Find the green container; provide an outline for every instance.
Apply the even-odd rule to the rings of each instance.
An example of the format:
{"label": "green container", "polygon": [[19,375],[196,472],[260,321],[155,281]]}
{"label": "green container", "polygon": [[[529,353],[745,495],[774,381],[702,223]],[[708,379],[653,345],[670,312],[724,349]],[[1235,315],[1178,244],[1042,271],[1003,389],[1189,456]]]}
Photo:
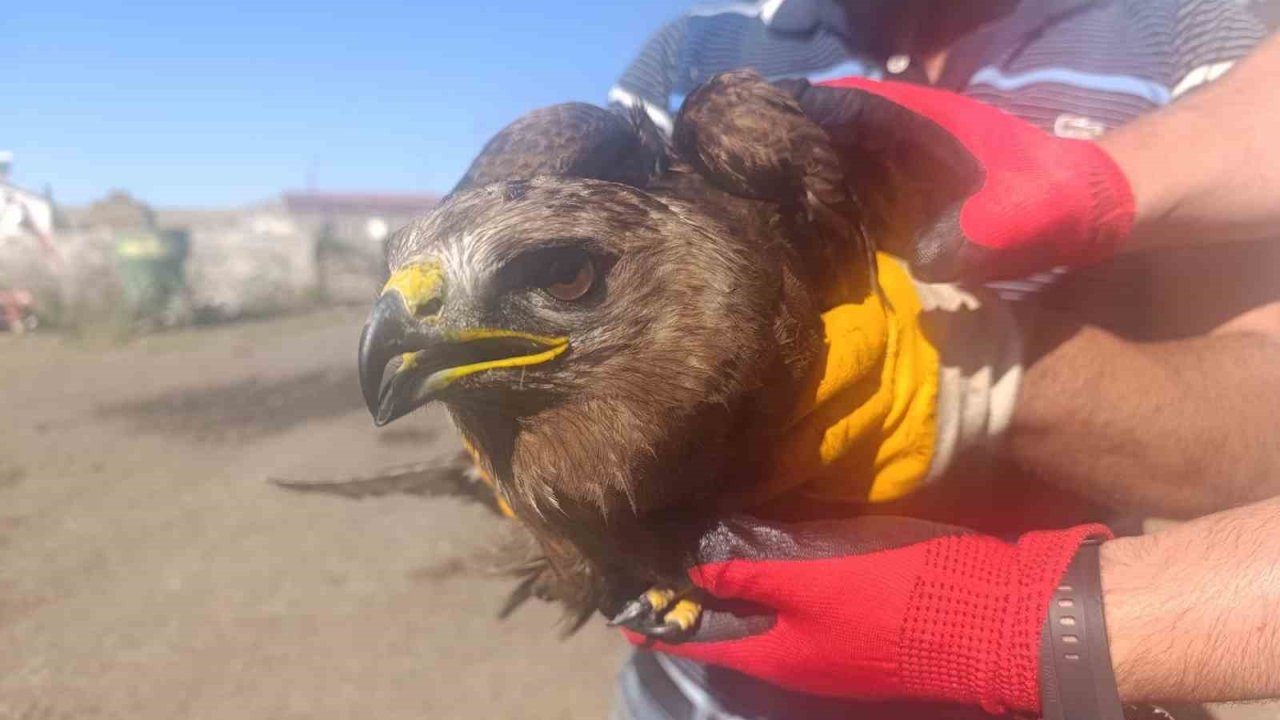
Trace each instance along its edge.
{"label": "green container", "polygon": [[189,234],[184,230],[155,231],[144,230],[117,233],[115,240],[115,255],[130,315],[136,320],[159,320],[184,289],[184,268],[189,246]]}

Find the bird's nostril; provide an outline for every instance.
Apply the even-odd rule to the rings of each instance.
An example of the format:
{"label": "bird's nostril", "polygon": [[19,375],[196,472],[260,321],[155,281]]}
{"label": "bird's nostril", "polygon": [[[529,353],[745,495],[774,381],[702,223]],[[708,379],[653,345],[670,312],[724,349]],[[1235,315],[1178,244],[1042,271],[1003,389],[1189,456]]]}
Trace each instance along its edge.
{"label": "bird's nostril", "polygon": [[439,298],[432,298],[426,302],[418,305],[414,314],[420,318],[430,318],[438,315],[442,308],[442,300]]}

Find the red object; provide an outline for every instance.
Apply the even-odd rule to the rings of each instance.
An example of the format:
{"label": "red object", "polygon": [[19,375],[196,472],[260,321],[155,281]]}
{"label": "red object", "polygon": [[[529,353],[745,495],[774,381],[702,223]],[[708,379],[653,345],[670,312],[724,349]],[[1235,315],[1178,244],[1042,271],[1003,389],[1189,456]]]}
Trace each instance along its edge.
{"label": "red object", "polygon": [[939,248],[912,264],[928,280],[981,280],[1015,276],[1060,265],[1078,266],[1094,263],[1111,256],[1131,232],[1136,207],[1129,181],[1111,157],[1093,141],[1058,138],[1001,110],[954,93],[906,83],[879,82],[862,78],[845,78],[822,84],[877,95],[929,119],[948,132],[974,156],[986,175],[980,189],[963,203],[958,218],[951,214],[923,232],[921,238]]}
{"label": "red object", "polygon": [[[707,609],[695,636],[685,643],[651,645],[654,649],[737,670],[801,692],[863,700],[912,699],[979,705],[990,713],[1039,710],[1039,647],[1049,599],[1082,540],[1092,536],[1111,537],[1105,526],[1091,525],[1025,535],[1014,544],[940,525],[899,518],[858,518],[799,533],[774,526],[732,530],[707,543],[713,554],[728,552],[735,556],[696,566],[689,575],[697,585],[718,598],[745,601],[764,608],[772,623],[751,622],[749,616]],[[642,637],[629,633],[632,643],[642,644]]]}
{"label": "red object", "polygon": [[27,328],[26,321],[32,305],[33,298],[30,292],[25,290],[15,290],[13,291],[0,291],[0,329],[15,333],[23,333]]}

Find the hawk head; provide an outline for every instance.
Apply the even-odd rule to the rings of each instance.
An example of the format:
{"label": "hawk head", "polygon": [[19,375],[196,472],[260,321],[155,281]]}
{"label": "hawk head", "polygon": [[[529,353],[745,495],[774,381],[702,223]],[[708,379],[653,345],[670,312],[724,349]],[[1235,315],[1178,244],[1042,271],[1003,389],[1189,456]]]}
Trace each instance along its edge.
{"label": "hawk head", "polygon": [[581,544],[607,523],[617,524],[712,491],[724,452],[735,446],[735,436],[761,408],[757,392],[800,372],[817,339],[816,312],[800,307],[807,299],[785,275],[784,247],[762,237],[748,207],[724,197],[715,214],[705,204],[593,179],[542,176],[527,180],[500,181],[453,194],[437,211],[399,232],[391,247],[392,276],[373,310],[360,346],[361,377],[367,403],[381,425],[436,399],[443,402],[520,517],[561,526]]}
{"label": "hawk head", "polygon": [[793,96],[750,73],[730,73],[714,79],[686,100],[669,147],[641,112],[627,116],[576,103],[531,112],[491,140],[454,192],[432,213],[398,232],[390,245],[390,279],[373,308],[359,345],[360,378],[365,399],[378,424],[388,423],[431,401],[441,401],[516,515],[537,534],[553,563],[595,585],[588,596],[610,595],[608,577],[627,576],[639,583],[680,574],[683,556],[651,538],[657,528],[694,517],[758,470],[768,435],[785,424],[796,390],[809,374],[822,343],[820,312],[833,295],[872,292],[873,258],[858,204],[827,134],[807,119]]}

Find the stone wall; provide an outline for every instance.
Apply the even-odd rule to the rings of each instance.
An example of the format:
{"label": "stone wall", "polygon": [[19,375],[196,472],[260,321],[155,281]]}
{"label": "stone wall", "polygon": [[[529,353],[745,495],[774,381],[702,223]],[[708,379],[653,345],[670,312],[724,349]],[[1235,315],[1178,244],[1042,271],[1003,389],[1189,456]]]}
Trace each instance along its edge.
{"label": "stone wall", "polygon": [[186,274],[192,307],[198,317],[222,319],[263,315],[300,308],[316,301],[319,280],[316,258],[316,238],[300,229],[286,216],[270,212],[248,214],[233,225],[192,227],[191,252],[187,263]]}
{"label": "stone wall", "polygon": [[[315,238],[299,230],[286,216],[252,213],[226,224],[206,224],[191,228],[190,250],[185,269],[187,294],[171,320],[229,320],[249,316],[259,316],[311,306],[318,298],[318,273]],[[12,238],[0,241],[0,288],[26,288],[35,294],[37,312],[48,325],[76,326],[100,322],[123,311],[122,287],[113,231],[106,229],[61,229],[52,238],[59,258],[50,257],[34,238]]]}
{"label": "stone wall", "polygon": [[115,268],[112,239],[108,231],[60,231],[55,237],[56,256],[50,255],[34,237],[12,237],[0,241],[0,289],[25,289],[33,292],[36,312],[46,324],[65,325],[98,321],[111,315],[121,300],[120,280]]}
{"label": "stone wall", "polygon": [[[161,323],[226,320],[284,312],[327,303],[367,303],[376,293],[386,275],[382,243],[367,237],[365,217],[346,222],[289,213],[280,202],[238,210],[152,210],[122,194],[85,208],[65,208],[63,226],[54,232],[52,242],[60,259],[52,258],[32,236],[0,240],[0,288],[30,289],[36,296],[36,311],[46,325],[73,326],[97,322],[112,315],[127,315],[116,243],[118,234],[181,228],[189,232],[189,253],[185,267],[186,291]],[[409,218],[394,217],[394,228]]]}

